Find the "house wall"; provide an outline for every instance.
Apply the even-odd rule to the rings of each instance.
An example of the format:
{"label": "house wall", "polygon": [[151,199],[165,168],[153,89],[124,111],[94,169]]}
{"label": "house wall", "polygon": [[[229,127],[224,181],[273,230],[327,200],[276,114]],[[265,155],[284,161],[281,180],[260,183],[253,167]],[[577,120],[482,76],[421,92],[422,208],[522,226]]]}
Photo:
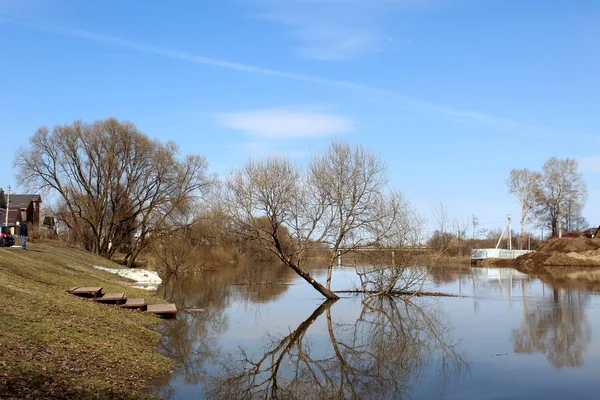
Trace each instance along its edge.
{"label": "house wall", "polygon": [[24,220],[33,225],[33,227],[38,227],[40,223],[40,207],[38,202],[32,201],[24,212],[25,215],[23,215]]}

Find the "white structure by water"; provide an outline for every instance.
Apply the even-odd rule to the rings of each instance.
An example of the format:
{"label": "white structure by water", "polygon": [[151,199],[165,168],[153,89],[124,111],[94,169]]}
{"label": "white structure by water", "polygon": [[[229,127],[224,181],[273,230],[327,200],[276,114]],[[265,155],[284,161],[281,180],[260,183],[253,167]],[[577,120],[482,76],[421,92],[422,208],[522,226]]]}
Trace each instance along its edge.
{"label": "white structure by water", "polygon": [[490,258],[513,259],[521,255],[526,254],[534,250],[520,250],[496,249],[489,249],[472,249],[471,254],[471,260],[473,261]]}

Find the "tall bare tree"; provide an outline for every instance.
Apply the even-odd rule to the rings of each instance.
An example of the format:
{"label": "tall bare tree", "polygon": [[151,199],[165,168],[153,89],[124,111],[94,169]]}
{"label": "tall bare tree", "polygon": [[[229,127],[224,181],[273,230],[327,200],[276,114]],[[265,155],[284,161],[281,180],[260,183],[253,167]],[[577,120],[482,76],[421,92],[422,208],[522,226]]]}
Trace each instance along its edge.
{"label": "tall bare tree", "polygon": [[85,248],[110,258],[117,251],[129,246],[128,263],[132,265],[140,251],[147,245],[147,236],[156,228],[166,221],[173,212],[189,207],[191,203],[211,181],[206,176],[207,163],[203,157],[196,155],[187,156],[182,160],[177,158],[178,148],[173,142],[165,144],[150,139],[136,128],[132,122],[121,122],[113,118],[89,123],[80,121],[56,127],[51,131],[46,127],[41,127],[30,140],[30,147],[19,151],[15,159],[19,179],[28,189],[56,192],[59,197],[64,221]]}
{"label": "tall bare tree", "polygon": [[319,212],[324,211],[319,219],[322,235],[320,240],[331,248],[328,268],[327,285],[328,289],[331,283],[333,267],[338,255],[369,245],[403,246],[416,241],[418,234],[413,211],[407,199],[400,192],[388,189],[387,168],[381,159],[368,149],[361,146],[352,146],[344,142],[333,142],[325,152],[313,156],[309,164],[308,187]]}
{"label": "tall bare tree", "polygon": [[[339,254],[375,243],[398,243],[409,238],[409,230],[404,226],[408,219],[406,215],[409,211],[408,203],[400,193],[389,190],[387,184],[386,169],[381,160],[368,150],[360,146],[353,147],[343,142],[334,142],[324,153],[313,156],[305,173],[289,160],[282,158],[272,158],[262,161],[249,161],[227,179],[229,213],[232,221],[232,226],[239,234],[271,251],[287,266],[293,270],[327,298],[335,299],[339,298],[331,289],[331,280],[334,263]],[[316,245],[326,247],[329,252],[326,286],[311,277],[304,266],[307,251]],[[292,239],[290,243],[284,243],[282,234],[285,230]]]}
{"label": "tall bare tree", "polygon": [[463,245],[467,236],[467,232],[470,222],[465,219],[460,219],[456,214],[453,219],[449,214],[447,208],[440,199],[435,199],[430,202],[431,218],[431,223],[434,229],[427,241],[428,245],[437,251],[432,260],[434,264],[438,258],[451,251],[457,255],[462,257]]}
{"label": "tall bare tree", "polygon": [[566,231],[580,231],[586,229],[589,225],[588,221],[583,215],[583,208],[584,204],[580,202],[569,201],[566,206],[563,219],[563,225]]}
{"label": "tall bare tree", "polygon": [[536,210],[536,214],[541,225],[549,227],[552,231],[552,235],[562,235],[562,226],[566,213],[570,207],[577,205],[578,208],[582,209],[587,198],[587,186],[582,177],[582,174],[577,171],[578,167],[577,161],[572,159],[559,159],[552,157],[545,162],[542,171],[542,175],[537,192],[537,199],[538,205]]}
{"label": "tall bare tree", "polygon": [[541,173],[530,171],[527,169],[512,169],[506,183],[510,193],[516,196],[519,202],[521,210],[519,243],[517,244],[521,250],[523,247],[523,241],[525,225],[530,219],[537,204],[539,187],[539,183],[541,179]]}

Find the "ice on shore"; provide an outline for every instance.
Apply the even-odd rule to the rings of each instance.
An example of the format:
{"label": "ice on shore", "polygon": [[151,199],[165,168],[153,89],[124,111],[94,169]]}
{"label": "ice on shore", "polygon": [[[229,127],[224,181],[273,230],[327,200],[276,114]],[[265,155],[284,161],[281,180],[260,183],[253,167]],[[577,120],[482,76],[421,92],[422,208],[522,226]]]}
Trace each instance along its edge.
{"label": "ice on shore", "polygon": [[156,290],[161,282],[162,284],[162,280],[156,272],[142,269],[136,269],[126,268],[120,269],[108,268],[100,266],[94,266],[94,268],[98,269],[124,277],[135,281],[137,283],[131,286],[144,289],[151,290]]}

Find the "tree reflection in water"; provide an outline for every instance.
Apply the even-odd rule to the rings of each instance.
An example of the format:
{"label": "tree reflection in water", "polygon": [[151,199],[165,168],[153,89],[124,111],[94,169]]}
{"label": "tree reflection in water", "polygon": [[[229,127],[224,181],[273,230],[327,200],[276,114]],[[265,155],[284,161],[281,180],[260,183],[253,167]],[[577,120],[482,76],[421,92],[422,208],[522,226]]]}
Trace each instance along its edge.
{"label": "tree reflection in water", "polygon": [[[233,301],[247,305],[274,301],[287,290],[289,286],[280,284],[290,282],[296,275],[287,268],[280,266],[253,264],[221,269],[217,271],[205,271],[198,276],[189,276],[167,280],[159,287],[158,294],[169,301],[176,303],[178,309],[203,308],[203,313],[179,313],[177,319],[155,328],[163,335],[159,349],[162,353],[175,361],[178,367],[177,376],[182,376],[186,385],[199,385],[208,374],[211,367],[218,364],[221,358],[218,338],[223,337],[229,326],[227,310]],[[160,398],[167,399],[175,396],[176,390],[171,383],[173,375],[169,374],[154,380],[150,385],[149,391]],[[256,283],[274,282],[278,284],[268,286]],[[322,266],[317,265],[311,272],[318,272]],[[246,282],[246,286],[236,286],[241,282]]]}
{"label": "tree reflection in water", "polygon": [[[383,297],[366,299],[360,317],[352,324],[335,323],[332,317],[332,301],[326,301],[315,310],[313,314],[288,335],[277,339],[270,337],[263,353],[256,357],[241,349],[237,355],[230,354],[221,358],[219,373],[206,376],[206,394],[208,398],[225,399],[274,398],[295,399],[348,398],[353,399],[376,398],[404,398],[422,378],[427,369],[436,367],[442,388],[451,376],[457,376],[468,370],[468,366],[456,348],[457,344],[451,341],[440,314],[431,310],[427,311],[410,302]],[[327,330],[331,346],[325,349],[318,343],[313,343],[307,333],[312,324],[325,313],[327,320]]]}
{"label": "tree reflection in water", "polygon": [[588,296],[577,291],[561,289],[553,289],[553,297],[531,307],[526,304],[526,295],[523,295],[524,307],[524,319],[520,329],[513,330],[512,337],[515,352],[529,354],[536,352],[546,354],[548,360],[555,368],[570,367],[577,367],[583,365],[583,355],[591,339],[591,330],[584,311],[584,304]]}

